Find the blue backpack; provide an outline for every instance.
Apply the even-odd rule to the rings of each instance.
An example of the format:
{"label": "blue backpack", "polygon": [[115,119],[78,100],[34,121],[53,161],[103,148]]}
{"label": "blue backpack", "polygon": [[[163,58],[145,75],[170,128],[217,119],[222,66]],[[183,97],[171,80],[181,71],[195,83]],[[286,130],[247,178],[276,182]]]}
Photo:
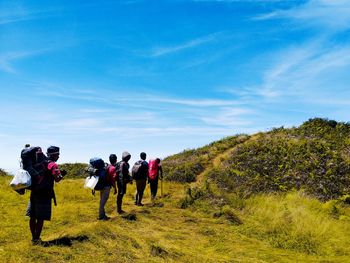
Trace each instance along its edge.
{"label": "blue backpack", "polygon": [[96,185],[94,189],[95,190],[101,190],[106,186],[108,185],[107,178],[107,174],[105,162],[101,158],[97,157],[93,157],[95,158],[91,158],[89,162],[91,167],[94,169],[89,169],[90,175],[94,175],[99,177],[98,183]]}

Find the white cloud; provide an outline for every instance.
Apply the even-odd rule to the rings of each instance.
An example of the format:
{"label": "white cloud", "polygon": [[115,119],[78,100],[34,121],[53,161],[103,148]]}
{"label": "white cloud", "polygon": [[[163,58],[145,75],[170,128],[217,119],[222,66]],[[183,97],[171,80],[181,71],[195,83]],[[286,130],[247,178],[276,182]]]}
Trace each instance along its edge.
{"label": "white cloud", "polygon": [[191,40],[185,43],[173,46],[163,47],[159,47],[154,49],[151,54],[151,57],[156,57],[165,55],[180,51],[187,49],[196,47],[204,44],[209,43],[217,39],[217,38],[220,33],[214,33],[203,37]]}
{"label": "white cloud", "polygon": [[1,10],[0,11],[0,26],[2,25],[20,22],[51,17],[57,14],[58,9],[35,10],[31,10],[17,3],[11,3],[10,5],[6,7],[2,6]]}
{"label": "white cloud", "polygon": [[249,114],[254,114],[253,110],[249,110],[244,108],[232,108],[224,107],[220,109],[220,110],[213,114],[208,116],[202,116],[201,119],[204,123],[211,125],[214,125],[226,127],[235,127],[246,126],[250,124],[251,124],[251,122],[247,120],[246,116]]}
{"label": "white cloud", "polygon": [[282,18],[291,19],[299,23],[304,26],[308,25],[313,26],[321,27],[324,29],[326,27],[332,30],[345,30],[350,28],[350,1],[346,0],[311,0],[303,4],[287,10],[280,10],[265,14],[255,17],[255,19],[260,20],[272,19],[276,18],[278,19]]}
{"label": "white cloud", "polygon": [[45,48],[46,49],[41,49],[29,51],[17,51],[4,53],[0,54],[0,71],[3,71],[9,73],[15,73],[17,72],[13,65],[15,61],[28,58],[44,54],[52,50],[53,49],[49,49]]}
{"label": "white cloud", "polygon": [[339,71],[350,71],[350,46],[339,46],[325,47],[312,45],[310,46],[305,45],[301,47],[285,51],[278,55],[282,58],[273,67],[265,72],[264,80],[258,93],[265,98],[274,98],[278,99],[282,97],[298,97],[303,100],[308,101],[313,101],[315,97],[324,95],[330,92],[330,88],[328,85],[332,85],[333,90],[332,97],[337,98],[337,90],[342,88],[350,79],[343,79],[339,84]]}

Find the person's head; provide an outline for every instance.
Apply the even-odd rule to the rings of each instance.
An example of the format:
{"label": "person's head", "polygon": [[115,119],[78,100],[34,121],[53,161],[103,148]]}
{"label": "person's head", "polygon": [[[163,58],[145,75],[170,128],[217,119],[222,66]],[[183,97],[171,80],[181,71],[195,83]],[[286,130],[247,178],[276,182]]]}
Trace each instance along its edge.
{"label": "person's head", "polygon": [[156,158],[157,163],[159,164],[161,160],[158,158]]}
{"label": "person's head", "polygon": [[114,165],[115,164],[117,163],[117,156],[114,154],[110,154],[109,158],[110,164]]}
{"label": "person's head", "polygon": [[59,158],[59,147],[55,146],[51,146],[49,147],[48,147],[47,151],[47,155],[50,160],[57,161]]}
{"label": "person's head", "polygon": [[146,160],[146,153],[145,152],[141,152],[140,154],[140,158],[143,160]]}
{"label": "person's head", "polygon": [[131,156],[132,155],[128,152],[126,151],[122,153],[122,159],[123,161],[128,162],[130,160]]}

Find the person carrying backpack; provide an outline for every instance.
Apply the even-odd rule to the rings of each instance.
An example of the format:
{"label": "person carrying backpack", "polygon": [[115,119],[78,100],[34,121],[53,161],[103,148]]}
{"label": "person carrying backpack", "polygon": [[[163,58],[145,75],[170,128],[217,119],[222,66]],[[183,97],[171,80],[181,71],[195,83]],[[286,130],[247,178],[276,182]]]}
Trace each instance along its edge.
{"label": "person carrying backpack", "polygon": [[156,197],[157,193],[158,186],[158,182],[159,178],[161,181],[163,178],[163,174],[162,167],[160,163],[160,159],[158,158],[154,159],[156,160],[150,160],[149,162],[148,181],[149,185],[150,183],[151,196],[151,200],[154,201]]}
{"label": "person carrying backpack", "polygon": [[114,154],[110,154],[109,158],[110,164],[108,165],[106,169],[107,171],[107,181],[110,183],[114,190],[114,195],[117,194],[116,182],[117,176],[117,169],[119,165],[117,162],[117,156]]}
{"label": "person carrying backpack", "polygon": [[107,167],[105,163],[102,158],[96,157],[90,159],[90,165],[88,169],[89,174],[92,175],[98,176],[98,181],[93,191],[93,195],[94,194],[96,190],[100,192],[99,215],[97,219],[100,220],[108,220],[111,218],[106,215],[105,210],[105,205],[108,199],[109,199],[110,191],[112,184],[111,180],[108,179],[108,174]]}
{"label": "person carrying backpack", "polygon": [[[51,221],[51,216],[52,200],[53,198],[56,206],[56,202],[54,190],[54,182],[59,182],[66,173],[64,170],[60,171],[56,162],[59,158],[59,147],[51,146],[47,150],[47,158],[42,152],[40,147],[36,147],[35,151],[36,157],[35,163],[34,159],[30,162],[24,162],[23,168],[29,170],[32,177],[31,193],[26,215],[30,217],[29,225],[32,236],[32,244],[40,244],[41,242],[40,236],[43,228],[44,220]],[[25,150],[31,150],[31,148],[22,150],[22,155]]]}
{"label": "person carrying backpack", "polygon": [[130,176],[129,171],[130,166],[128,162],[132,156],[126,151],[122,153],[122,160],[119,165],[117,181],[118,193],[116,202],[117,206],[117,214],[121,214],[126,212],[122,210],[122,201],[123,197],[126,193],[127,184],[130,183],[132,184],[132,180]]}
{"label": "person carrying backpack", "polygon": [[147,183],[148,173],[148,164],[146,160],[146,153],[142,152],[141,151],[140,156],[141,160],[137,161],[134,165],[132,169],[132,178],[135,179],[136,183],[136,189],[135,201],[135,205],[142,206],[143,206],[142,201],[143,196],[145,188]]}

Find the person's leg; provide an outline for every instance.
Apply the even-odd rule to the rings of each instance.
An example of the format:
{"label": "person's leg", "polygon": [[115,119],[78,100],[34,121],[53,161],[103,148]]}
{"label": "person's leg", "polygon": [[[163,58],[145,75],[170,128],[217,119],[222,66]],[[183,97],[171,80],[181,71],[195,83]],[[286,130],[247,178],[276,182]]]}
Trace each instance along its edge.
{"label": "person's leg", "polygon": [[36,219],[34,217],[30,217],[29,224],[32,237],[32,240],[35,240],[36,238]]}
{"label": "person's leg", "polygon": [[136,187],[135,202],[136,206],[139,202],[140,195],[139,194],[139,185],[140,181],[138,180],[136,180]]}
{"label": "person's leg", "polygon": [[120,214],[125,212],[122,210],[122,202],[123,196],[122,194],[118,194],[117,199],[117,212]]}
{"label": "person's leg", "polygon": [[104,187],[100,192],[100,198],[99,215],[99,219],[104,219],[106,218],[105,209],[105,205],[109,197],[110,191],[110,187]]}
{"label": "person's leg", "polygon": [[154,198],[156,198],[158,186],[158,179],[156,179],[154,183],[155,183],[154,188]]}
{"label": "person's leg", "polygon": [[37,219],[36,221],[35,236],[34,240],[40,240],[40,236],[43,228],[44,220],[41,220]]}
{"label": "person's leg", "polygon": [[151,199],[153,201],[155,199],[156,193],[156,182],[157,181],[154,180],[150,181]]}
{"label": "person's leg", "polygon": [[146,185],[146,180],[140,180],[139,194],[139,198],[138,205],[142,205],[142,200],[144,192]]}

